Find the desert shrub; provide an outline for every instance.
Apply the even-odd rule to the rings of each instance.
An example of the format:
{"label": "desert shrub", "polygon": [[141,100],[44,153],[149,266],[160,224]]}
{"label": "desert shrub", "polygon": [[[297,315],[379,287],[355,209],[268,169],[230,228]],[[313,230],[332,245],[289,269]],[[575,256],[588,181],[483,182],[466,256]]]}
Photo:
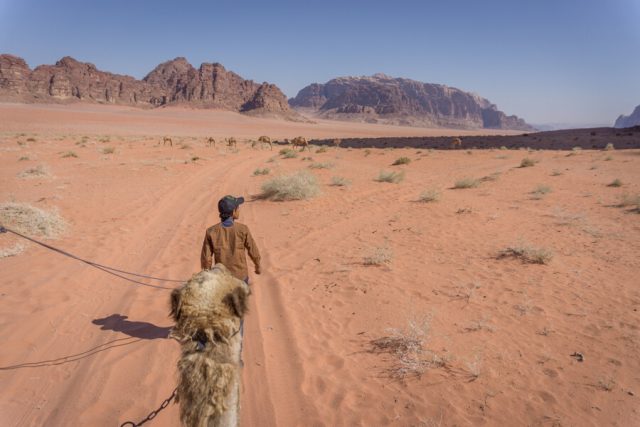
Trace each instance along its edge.
{"label": "desert shrub", "polygon": [[0,203],[0,223],[21,233],[32,236],[39,236],[49,238],[54,238],[60,235],[66,229],[66,222],[54,211],[49,212],[23,203]]}
{"label": "desert shrub", "polygon": [[553,253],[549,250],[545,248],[535,248],[521,243],[516,245],[507,247],[499,253],[498,258],[502,258],[511,257],[521,259],[524,263],[541,264],[548,264],[553,257]]}
{"label": "desert shrub", "polygon": [[427,203],[432,202],[438,201],[441,197],[441,193],[437,190],[433,189],[429,189],[421,193],[418,199],[419,202]]}
{"label": "desert shrub", "polygon": [[319,188],[317,178],[312,174],[306,171],[302,171],[295,174],[275,177],[263,183],[261,197],[267,199],[279,201],[308,199],[319,194]]}
{"label": "desert shrub", "polygon": [[195,156],[195,155],[191,157],[191,162],[195,162],[194,163],[201,159],[199,156]]}
{"label": "desert shrub", "polygon": [[624,207],[635,206],[637,210],[639,210],[640,212],[640,194],[634,195],[627,194],[625,193],[620,197],[620,201],[618,205],[618,207]]}
{"label": "desert shrub", "polygon": [[612,143],[607,143],[604,149],[606,151],[611,151],[615,149],[614,144]]}
{"label": "desert shrub", "polygon": [[62,158],[78,158],[78,156],[75,152],[71,151],[68,151],[62,154]]}
{"label": "desert shrub", "polygon": [[288,153],[294,151],[290,148],[283,148],[279,150],[279,154],[282,155],[284,155]]}
{"label": "desert shrub", "polygon": [[535,197],[540,198],[545,195],[551,192],[552,191],[551,187],[550,187],[546,185],[540,184],[532,191],[532,193]]}
{"label": "desert shrub", "polygon": [[613,160],[613,157],[612,156],[608,156],[603,160],[608,161],[609,161]]}
{"label": "desert shrub", "polygon": [[558,176],[562,175],[562,172],[557,169],[554,169],[551,174],[551,176]]}
{"label": "desert shrub", "polygon": [[306,157],[302,157],[301,160],[304,161],[313,161],[313,157],[307,156]]}
{"label": "desert shrub", "polygon": [[363,263],[366,265],[381,265],[390,263],[393,257],[391,249],[387,247],[378,247],[373,250],[370,254],[364,257]]}
{"label": "desert shrub", "polygon": [[399,172],[389,171],[381,171],[375,181],[382,182],[395,183],[399,183],[403,180],[405,175],[403,170]]}
{"label": "desert shrub", "polygon": [[115,152],[115,148],[113,147],[105,147],[101,149],[101,153],[104,154],[113,154]]}
{"label": "desert shrub", "polygon": [[283,158],[288,159],[292,158],[296,158],[298,155],[295,151],[290,148],[284,148],[279,151],[279,154],[282,155]]}
{"label": "desert shrub", "polygon": [[488,182],[497,181],[499,178],[501,174],[501,172],[495,172],[481,178],[480,177],[480,182]]}
{"label": "desert shrub", "polygon": [[619,179],[615,179],[609,184],[607,185],[610,187],[621,187],[623,185],[621,180]]}
{"label": "desert shrub", "polygon": [[472,178],[464,178],[455,182],[453,189],[462,189],[475,188],[479,186],[479,180]]}
{"label": "desert shrub", "polygon": [[349,186],[352,182],[343,177],[333,176],[331,179],[331,185],[334,186]]}
{"label": "desert shrub", "polygon": [[270,169],[268,168],[258,168],[254,170],[253,175],[256,176],[263,175],[267,175],[270,173]]}
{"label": "desert shrub", "polygon": [[371,150],[369,149],[365,149],[364,151],[365,157],[370,155],[371,154]]}
{"label": "desert shrub", "polygon": [[30,160],[28,156],[22,156],[17,160],[20,161],[26,161]]}
{"label": "desert shrub", "polygon": [[411,159],[407,157],[400,157],[393,162],[392,165],[400,165],[409,164],[411,161]]}
{"label": "desert shrub", "polygon": [[502,150],[506,150],[509,149],[505,146],[502,146],[498,149]]}
{"label": "desert shrub", "polygon": [[104,143],[110,142],[110,136],[105,136],[107,137],[104,137],[98,140],[101,142]]}
{"label": "desert shrub", "polygon": [[327,152],[327,148],[323,146],[323,147],[318,148],[315,152],[315,153],[319,154]]}
{"label": "desert shrub", "polygon": [[38,166],[26,169],[18,174],[18,177],[25,179],[42,178],[51,176],[48,170],[45,165],[38,165]]}
{"label": "desert shrub", "polygon": [[190,149],[193,147],[190,144],[186,143],[181,143],[180,145],[180,149]]}
{"label": "desert shrub", "polygon": [[523,158],[520,165],[521,168],[530,167],[534,166],[536,162],[532,159],[528,158]]}
{"label": "desert shrub", "polygon": [[36,142],[36,138],[32,137],[30,137],[25,140],[28,142]]}
{"label": "desert shrub", "polygon": [[388,329],[389,335],[370,341],[370,352],[376,354],[387,354],[391,356],[393,364],[385,373],[393,380],[402,380],[408,377],[420,377],[427,369],[444,367],[449,361],[450,357],[443,357],[425,347],[429,335],[431,318],[426,316],[422,319],[408,321],[408,327],[401,329]]}
{"label": "desert shrub", "polygon": [[310,163],[309,168],[314,169],[329,169],[334,167],[334,164],[330,162],[315,162],[311,164]]}

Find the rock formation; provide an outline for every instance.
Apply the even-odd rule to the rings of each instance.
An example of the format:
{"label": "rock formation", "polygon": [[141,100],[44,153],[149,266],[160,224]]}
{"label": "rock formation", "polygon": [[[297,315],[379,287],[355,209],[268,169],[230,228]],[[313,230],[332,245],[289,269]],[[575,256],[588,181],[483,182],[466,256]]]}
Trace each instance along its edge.
{"label": "rock formation", "polygon": [[139,80],[129,76],[100,71],[93,64],[80,62],[70,57],[64,57],[54,65],[40,65],[32,71],[23,59],[12,55],[4,54],[0,56],[0,100],[19,102],[87,102],[131,105],[143,107],[183,104],[205,108],[217,108],[242,112],[292,115],[285,96],[276,85],[265,83],[260,84],[246,80],[217,63],[203,63],[197,70],[183,58],[179,58],[160,64],[143,79]]}
{"label": "rock formation", "polygon": [[624,128],[636,126],[640,126],[640,106],[639,104],[629,116],[621,115],[616,119],[614,126],[616,128]]}
{"label": "rock formation", "polygon": [[508,116],[487,100],[476,95],[443,85],[425,83],[403,78],[393,78],[383,74],[376,74],[372,76],[358,77],[340,77],[323,84],[314,83],[302,89],[295,98],[289,99],[289,104],[297,109],[325,118],[416,126],[436,126],[462,128],[481,128],[530,130],[534,129],[523,120],[515,116]]}

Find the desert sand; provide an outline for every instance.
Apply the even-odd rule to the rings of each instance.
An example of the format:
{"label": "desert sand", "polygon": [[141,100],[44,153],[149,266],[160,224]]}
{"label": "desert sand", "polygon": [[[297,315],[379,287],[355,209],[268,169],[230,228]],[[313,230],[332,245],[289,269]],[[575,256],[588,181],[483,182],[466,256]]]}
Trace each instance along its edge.
{"label": "desert sand", "polygon": [[[205,228],[217,221],[216,201],[226,193],[247,196],[240,220],[249,226],[263,254],[263,275],[251,277],[253,291],[244,334],[244,363],[241,420],[243,426],[505,426],[632,426],[640,424],[640,257],[640,217],[633,206],[620,207],[621,198],[640,194],[640,150],[580,151],[361,149],[331,148],[286,159],[275,150],[255,149],[241,140],[237,150],[207,147],[203,136],[249,138],[264,134],[278,139],[300,135],[317,138],[380,136],[464,135],[468,132],[331,122],[299,123],[248,117],[233,113],[172,109],[152,111],[119,107],[18,105],[2,104],[0,108],[0,203],[17,202],[56,212],[67,222],[66,232],[45,242],[103,265],[164,278],[186,279],[199,270],[199,254]],[[179,344],[166,338],[170,327],[168,303],[170,289],[178,284],[139,280],[168,288],[141,287],[29,243],[20,254],[0,258],[0,426],[120,425],[126,421],[139,422],[166,399],[175,387]],[[320,180],[321,194],[308,200],[277,202],[255,198],[266,179],[307,169]],[[534,264],[498,254],[515,245],[543,250],[547,264]],[[146,426],[178,426],[178,407],[172,403]],[[419,357],[406,350],[404,362],[388,348],[399,349],[413,337],[423,343]],[[380,171],[405,171],[404,180],[396,184],[374,181]],[[41,164],[48,176],[25,179],[18,175]],[[9,234],[1,234],[0,251],[24,242]],[[453,189],[463,177],[478,180],[476,188]],[[419,203],[422,193],[433,189],[439,200]],[[161,146],[159,135],[173,136],[174,147]],[[351,181],[347,186],[332,186],[334,176]],[[400,156],[410,158],[410,164],[391,166]],[[370,256],[380,254],[380,265],[367,265]],[[269,175],[253,176],[258,168],[270,168]],[[534,160],[533,167],[519,167],[525,157]],[[314,162],[327,168],[309,169]],[[608,186],[619,178],[621,187]]]}

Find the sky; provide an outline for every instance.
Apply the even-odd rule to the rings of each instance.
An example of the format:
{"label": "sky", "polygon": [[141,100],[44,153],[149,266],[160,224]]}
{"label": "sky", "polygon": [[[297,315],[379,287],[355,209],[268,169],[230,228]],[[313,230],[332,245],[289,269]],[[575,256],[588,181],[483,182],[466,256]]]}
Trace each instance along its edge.
{"label": "sky", "polygon": [[311,82],[323,83],[338,76],[384,74],[451,86],[484,96],[508,114],[515,114],[534,124],[611,125],[619,114],[629,114],[640,101],[640,0],[435,0],[412,1],[342,0],[251,1],[237,0],[181,1],[147,0],[0,0],[0,53],[10,53],[24,58],[32,68],[41,64],[52,64],[66,55],[95,65],[101,70],[142,78],[161,62],[183,55],[197,68],[202,62],[218,62],[245,78],[277,84],[289,98]]}

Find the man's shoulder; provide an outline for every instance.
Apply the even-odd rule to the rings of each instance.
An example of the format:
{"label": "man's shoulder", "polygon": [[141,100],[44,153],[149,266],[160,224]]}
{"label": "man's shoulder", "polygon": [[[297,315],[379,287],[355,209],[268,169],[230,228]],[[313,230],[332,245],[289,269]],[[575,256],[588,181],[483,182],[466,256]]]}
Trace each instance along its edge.
{"label": "man's shoulder", "polygon": [[213,225],[208,228],[207,227],[206,233],[209,234],[220,228],[221,224],[219,223]]}
{"label": "man's shoulder", "polygon": [[249,231],[248,226],[242,223],[236,222],[234,223],[234,227],[237,227],[237,231],[242,232],[247,232]]}

